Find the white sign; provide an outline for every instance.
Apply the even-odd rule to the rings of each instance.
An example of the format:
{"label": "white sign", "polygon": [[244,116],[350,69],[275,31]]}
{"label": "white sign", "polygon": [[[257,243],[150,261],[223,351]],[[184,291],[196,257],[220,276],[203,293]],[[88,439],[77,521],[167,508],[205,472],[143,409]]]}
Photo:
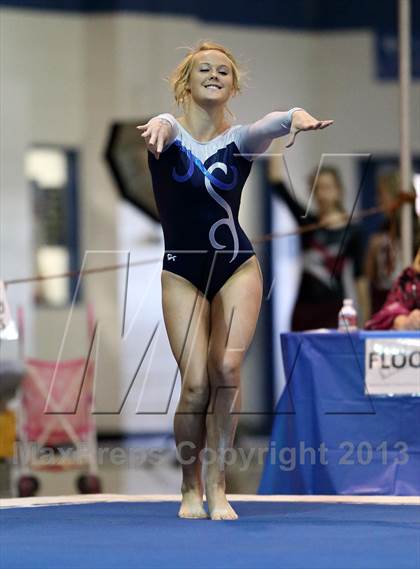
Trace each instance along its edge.
{"label": "white sign", "polygon": [[18,332],[15,324],[11,317],[9,307],[7,302],[6,293],[6,289],[3,281],[0,281],[0,340],[14,340],[18,339]]}
{"label": "white sign", "polygon": [[365,395],[415,395],[420,396],[420,335],[416,338],[395,337],[391,338],[370,338],[365,340]]}

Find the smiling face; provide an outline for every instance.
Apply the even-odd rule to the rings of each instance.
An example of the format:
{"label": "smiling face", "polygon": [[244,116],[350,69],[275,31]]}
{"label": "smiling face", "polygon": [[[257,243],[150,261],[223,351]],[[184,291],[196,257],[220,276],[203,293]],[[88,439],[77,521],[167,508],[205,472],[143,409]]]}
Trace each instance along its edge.
{"label": "smiling face", "polygon": [[225,105],[233,93],[233,76],[231,63],[228,57],[220,51],[214,50],[202,51],[195,55],[189,79],[189,91],[193,100],[199,105],[205,107],[217,105]]}

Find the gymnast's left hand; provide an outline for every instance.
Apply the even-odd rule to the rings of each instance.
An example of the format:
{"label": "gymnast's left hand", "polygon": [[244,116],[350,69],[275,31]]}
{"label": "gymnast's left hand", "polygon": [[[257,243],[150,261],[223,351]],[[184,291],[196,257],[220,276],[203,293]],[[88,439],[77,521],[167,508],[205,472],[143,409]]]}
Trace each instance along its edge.
{"label": "gymnast's left hand", "polygon": [[334,120],[319,120],[310,115],[309,113],[304,110],[298,110],[293,112],[292,117],[292,122],[290,132],[290,137],[288,142],[285,147],[287,148],[291,147],[294,143],[297,133],[301,131],[307,131],[312,130],[323,129],[329,126],[334,123]]}

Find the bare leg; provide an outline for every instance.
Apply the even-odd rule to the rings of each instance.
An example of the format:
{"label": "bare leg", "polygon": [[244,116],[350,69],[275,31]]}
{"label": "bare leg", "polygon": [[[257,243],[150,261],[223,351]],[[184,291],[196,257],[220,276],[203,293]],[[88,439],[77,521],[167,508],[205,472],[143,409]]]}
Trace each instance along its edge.
{"label": "bare leg", "polygon": [[237,519],[237,515],[226,499],[225,490],[225,474],[224,453],[226,449],[232,448],[241,406],[240,385],[240,368],[255,331],[262,300],[262,276],[257,258],[254,256],[239,267],[213,299],[211,305],[211,331],[209,343],[208,367],[211,393],[206,422],[207,431],[208,463],[206,473],[206,494],[210,515],[213,520]]}
{"label": "bare leg", "polygon": [[210,306],[208,301],[189,281],[168,271],[162,270],[162,304],[165,323],[171,348],[181,373],[181,394],[174,418],[174,430],[178,456],[182,465],[182,501],[178,516],[188,518],[203,518],[208,517],[203,505],[202,465],[200,459],[200,452],[205,445],[206,434],[205,430],[206,412],[209,399],[209,383],[207,369]]}

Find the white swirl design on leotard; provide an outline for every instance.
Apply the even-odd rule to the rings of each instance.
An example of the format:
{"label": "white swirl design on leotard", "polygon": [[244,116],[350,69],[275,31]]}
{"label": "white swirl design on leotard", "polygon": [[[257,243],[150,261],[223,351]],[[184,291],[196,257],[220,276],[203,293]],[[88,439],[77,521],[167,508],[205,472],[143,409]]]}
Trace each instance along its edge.
{"label": "white swirl design on leotard", "polygon": [[231,262],[237,257],[239,249],[239,240],[232,211],[230,206],[213,188],[212,184],[221,190],[228,191],[234,190],[237,186],[238,178],[238,170],[233,164],[230,168],[232,174],[232,178],[230,182],[224,182],[213,175],[213,171],[218,168],[222,170],[226,176],[228,166],[222,162],[218,162],[214,163],[208,168],[188,149],[184,147],[180,141],[176,140],[175,143],[179,148],[188,157],[187,171],[183,174],[179,174],[174,166],[172,170],[172,178],[179,183],[184,183],[193,176],[194,170],[194,163],[204,175],[206,190],[215,201],[224,208],[227,213],[228,217],[220,219],[212,225],[209,231],[209,239],[212,246],[216,249],[224,249],[227,245],[220,244],[215,237],[215,233],[218,228],[223,225],[227,225],[232,235],[234,247],[233,255],[229,262]]}
{"label": "white swirl design on leotard", "polygon": [[[234,252],[232,257],[229,262],[232,262],[237,256],[239,248],[239,242],[231,206],[217,193],[212,186],[209,178],[205,175],[205,184],[207,191],[212,198],[224,208],[227,213],[228,218],[223,218],[214,223],[209,230],[209,238],[212,245],[215,249],[224,249],[227,245],[220,244],[215,237],[215,233],[218,228],[223,225],[227,225],[232,235],[234,247]],[[208,171],[211,175],[215,169],[220,168],[226,176],[227,170],[227,165],[221,162],[217,162],[208,167]]]}

